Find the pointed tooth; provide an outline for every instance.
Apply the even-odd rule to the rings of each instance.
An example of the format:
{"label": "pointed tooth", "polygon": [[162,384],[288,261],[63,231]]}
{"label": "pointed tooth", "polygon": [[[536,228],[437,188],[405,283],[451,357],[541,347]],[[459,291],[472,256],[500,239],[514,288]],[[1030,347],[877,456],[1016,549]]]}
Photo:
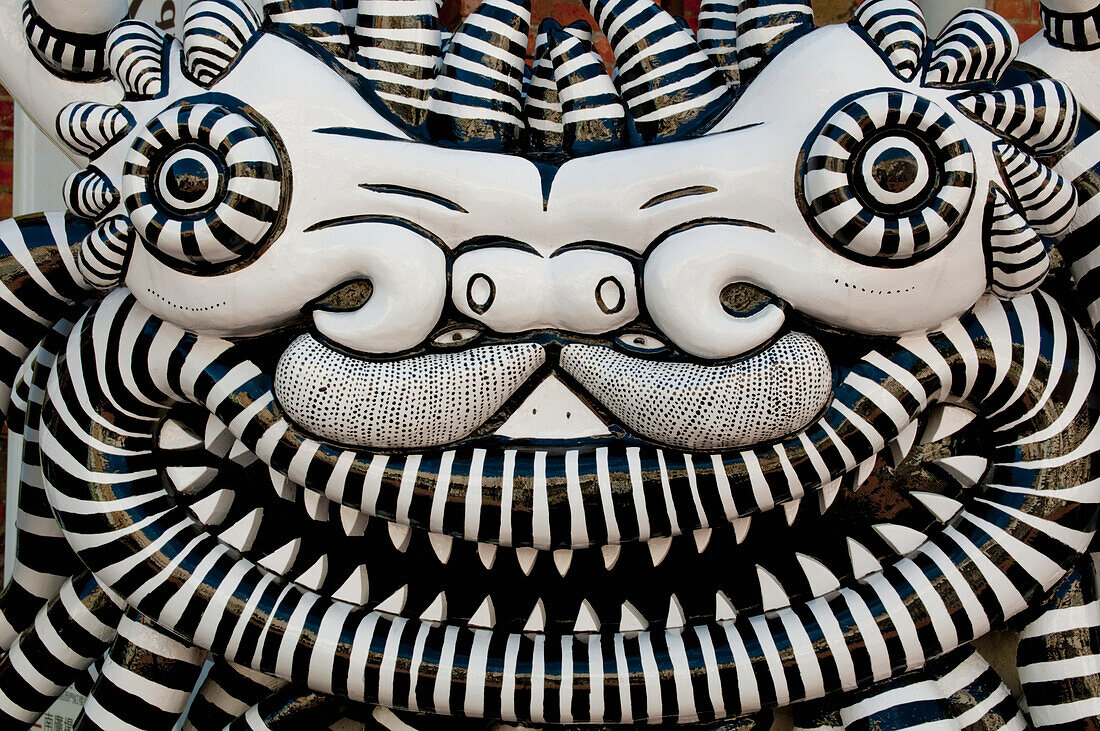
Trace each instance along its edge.
{"label": "pointed tooth", "polygon": [[605,569],[610,572],[618,562],[621,552],[621,546],[617,544],[604,545],[601,549]]}
{"label": "pointed tooth", "polygon": [[822,596],[840,588],[841,582],[822,562],[815,558],[801,553],[796,553],[796,557],[806,576],[811,591],[815,597]]}
{"label": "pointed tooth", "polygon": [[440,592],[430,605],[424,611],[420,616],[421,620],[426,622],[441,623],[445,622],[448,616],[447,607],[447,600],[445,592]]}
{"label": "pointed tooth", "polygon": [[231,508],[235,498],[235,491],[227,489],[223,489],[213,493],[192,504],[190,509],[200,521],[207,526],[215,527],[221,524],[226,518]]}
{"label": "pointed tooth", "polygon": [[393,522],[388,522],[388,533],[395,548],[400,552],[404,553],[408,548],[412,533],[411,529],[409,526]]}
{"label": "pointed tooth", "polygon": [[161,449],[176,451],[190,450],[195,449],[203,445],[203,439],[176,419],[168,419],[162,424],[158,437],[158,444]]}
{"label": "pointed tooth", "polygon": [[693,534],[698,554],[702,554],[708,546],[712,536],[713,530],[710,528],[702,528],[694,531]]}
{"label": "pointed tooth", "polygon": [[204,444],[207,450],[218,457],[225,457],[229,452],[236,438],[214,415],[209,414],[204,434]]}
{"label": "pointed tooth", "polygon": [[573,631],[577,633],[583,633],[600,632],[601,624],[598,616],[590,602],[587,599],[582,601],[574,627]]}
{"label": "pointed tooth", "polygon": [[350,537],[356,537],[364,535],[369,522],[369,517],[365,514],[354,508],[340,504],[339,511],[342,527],[346,535]]}
{"label": "pointed tooth", "polygon": [[751,525],[751,517],[741,518],[733,521],[733,526],[737,545],[743,543],[747,536]]}
{"label": "pointed tooth", "polygon": [[819,511],[822,515],[829,509],[835,500],[842,486],[842,478],[838,478],[821,487],[818,493]]}
{"label": "pointed tooth", "polygon": [[441,564],[447,564],[450,559],[453,546],[453,538],[448,535],[429,533],[429,541],[433,550]]}
{"label": "pointed tooth", "polygon": [[263,508],[256,508],[224,531],[219,536],[220,540],[243,553],[248,552],[251,548],[259,529],[263,514]]}
{"label": "pointed tooth", "polygon": [[169,466],[165,470],[169,480],[177,492],[186,495],[194,495],[200,492],[205,488],[218,476],[219,472],[217,468],[205,466]]}
{"label": "pointed tooth", "polygon": [[849,554],[853,569],[853,576],[857,579],[863,578],[869,574],[877,572],[882,570],[882,566],[874,555],[864,546],[854,539],[848,537],[847,541]]}
{"label": "pointed tooth", "polygon": [[953,456],[934,460],[930,462],[944,470],[964,488],[971,488],[978,484],[988,468],[988,459],[978,456]]}
{"label": "pointed tooth", "polygon": [[361,565],[352,571],[341,587],[332,594],[333,599],[346,602],[357,606],[361,606],[367,603],[369,596],[369,583],[366,565]]}
{"label": "pointed tooth", "polygon": [[802,499],[800,498],[783,504],[783,508],[787,524],[790,526],[795,522],[801,505]]}
{"label": "pointed tooth", "polygon": [[913,421],[900,432],[898,436],[889,442],[887,454],[892,467],[898,467],[910,453],[916,441],[916,438],[920,430],[920,426],[918,421]]}
{"label": "pointed tooth", "polygon": [[306,489],[303,494],[303,502],[307,514],[313,521],[324,522],[329,520],[331,501],[316,491]]}
{"label": "pointed tooth", "polygon": [[229,452],[228,456],[231,461],[243,467],[245,467],[257,461],[258,457],[240,440],[235,440]]}
{"label": "pointed tooth", "polygon": [[861,489],[874,470],[876,459],[874,456],[857,465],[855,472],[853,493]]}
{"label": "pointed tooth", "polygon": [[669,611],[666,621],[666,629],[676,630],[684,628],[687,623],[687,619],[681,604],[677,596],[673,594],[670,599]]}
{"label": "pointed tooth", "polygon": [[478,543],[477,549],[479,558],[486,569],[491,570],[496,560],[497,552],[497,547],[495,544],[483,543]]}
{"label": "pointed tooth", "polygon": [[733,603],[725,593],[726,592],[720,590],[716,592],[716,602],[715,617],[716,621],[734,621],[737,617],[737,611]]}
{"label": "pointed tooth", "polygon": [[670,550],[672,541],[672,537],[663,537],[653,539],[647,542],[648,547],[653,565],[655,567],[659,566],[667,556]]}
{"label": "pointed tooth", "polygon": [[644,631],[648,629],[649,623],[641,612],[629,601],[624,601],[621,607],[621,614],[619,624],[619,632],[626,633],[636,633]]}
{"label": "pointed tooth", "polygon": [[568,573],[570,569],[573,557],[573,549],[558,549],[553,552],[553,557],[555,565],[560,575],[564,578]]}
{"label": "pointed tooth", "polygon": [[401,587],[375,607],[375,611],[389,613],[398,617],[404,609],[408,598],[409,588],[407,584]]}
{"label": "pointed tooth", "polygon": [[769,611],[782,608],[790,605],[790,600],[785,590],[776,577],[758,564],[756,570],[761,592],[763,611]]}
{"label": "pointed tooth", "polygon": [[906,555],[924,543],[929,538],[923,533],[906,526],[890,523],[881,523],[873,526],[874,529],[885,542],[899,555]]}
{"label": "pointed tooth", "polygon": [[315,591],[318,591],[326,579],[328,571],[328,555],[322,555],[314,564],[295,580],[295,583]]}
{"label": "pointed tooth", "polygon": [[532,611],[523,628],[523,632],[544,632],[546,627],[546,609],[543,601],[540,598],[536,603]]}
{"label": "pointed tooth", "polygon": [[471,617],[468,623],[470,626],[488,629],[494,628],[496,624],[496,610],[490,595],[486,597]]}
{"label": "pointed tooth", "polygon": [[921,491],[910,491],[910,496],[915,498],[942,523],[946,523],[963,508],[962,503],[943,495]]}
{"label": "pointed tooth", "polygon": [[281,575],[285,575],[289,570],[297,556],[301,543],[301,538],[294,538],[275,551],[268,554],[258,561],[259,565]]}
{"label": "pointed tooth", "polygon": [[530,547],[522,547],[515,549],[516,557],[521,569],[525,575],[530,576],[532,570],[538,555],[538,550]]}
{"label": "pointed tooth", "polygon": [[286,477],[273,468],[269,468],[269,474],[273,488],[278,496],[285,501],[293,502],[296,500],[297,486]]}
{"label": "pointed tooth", "polygon": [[929,410],[920,442],[922,445],[932,443],[956,434],[973,421],[977,415],[968,409],[950,404],[940,404]]}

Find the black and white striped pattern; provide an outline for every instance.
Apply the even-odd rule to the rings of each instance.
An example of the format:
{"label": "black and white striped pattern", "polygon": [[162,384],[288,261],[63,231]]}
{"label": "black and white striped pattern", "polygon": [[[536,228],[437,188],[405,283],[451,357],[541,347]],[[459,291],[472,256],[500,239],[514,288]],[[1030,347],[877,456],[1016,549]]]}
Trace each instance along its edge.
{"label": "black and white striped pattern", "polygon": [[212,666],[191,707],[183,731],[222,731],[228,724],[245,715],[248,710],[286,685],[288,682],[218,658]]}
{"label": "black and white striped pattern", "polygon": [[387,0],[361,0],[355,33],[357,56],[363,76],[369,81],[378,97],[395,113],[410,125],[417,126],[423,122],[436,72],[442,61],[442,44],[441,29],[436,13],[436,0],[409,0],[397,3]]}
{"label": "black and white striped pattern", "polygon": [[297,729],[326,729],[343,718],[348,701],[328,695],[309,691],[299,686],[288,686],[277,691],[246,711],[244,715],[225,727],[225,731],[293,731]]}
{"label": "black and white striped pattern", "polygon": [[813,12],[810,3],[803,0],[737,0],[736,50],[741,84],[746,84],[758,75],[768,62],[794,41],[813,30],[814,24]]}
{"label": "black and white striped pattern", "polygon": [[76,216],[94,220],[99,218],[117,205],[120,198],[119,193],[107,178],[94,168],[90,168],[72,173],[63,184],[63,197],[69,211]]}
{"label": "black and white striped pattern", "polygon": [[205,651],[186,644],[159,628],[146,617],[129,608],[118,625],[117,633],[99,675],[82,709],[78,727],[90,731],[113,731],[124,728],[128,731],[161,731],[172,728],[187,706],[192,691],[200,675],[206,656]]}
{"label": "black and white striped pattern", "polygon": [[547,54],[551,63],[562,113],[563,147],[565,154],[572,156],[587,155],[621,147],[625,132],[625,111],[614,84],[606,72],[602,59],[586,42],[562,29],[549,29]]}
{"label": "black and white striped pattern", "polygon": [[795,707],[794,727],[799,731],[838,731],[842,729],[887,729],[894,731],[938,728],[953,729],[1000,729],[1004,731],[1024,731],[1030,727],[1012,695],[995,670],[973,649],[967,648],[931,665],[927,668],[891,682],[875,685],[873,689],[845,695],[838,706],[836,698]]}
{"label": "black and white striped pattern", "polygon": [[530,0],[486,0],[468,17],[452,38],[431,93],[427,119],[428,131],[433,139],[473,149],[501,152],[517,150],[523,132],[522,97],[530,16]]}
{"label": "black and white striped pattern", "polygon": [[72,249],[92,230],[89,221],[58,213],[49,213],[0,221],[0,264],[12,274],[0,289],[0,412],[6,413],[10,395],[20,365],[55,323],[66,315],[74,303],[82,301],[88,296]]}
{"label": "black and white striped pattern", "polygon": [[1050,259],[1041,238],[1012,206],[1006,195],[995,185],[991,190],[987,215],[988,243],[991,266],[991,289],[997,296],[1009,298],[1031,291],[1042,283],[1050,267]]}
{"label": "black and white striped pattern", "polygon": [[526,85],[523,111],[526,124],[526,147],[536,154],[554,157],[562,155],[564,131],[562,121],[562,111],[549,50],[549,33],[560,26],[555,20],[548,18],[542,22],[535,40],[531,72]]}
{"label": "black and white striped pattern", "polygon": [[899,76],[908,81],[913,79],[919,69],[927,41],[927,29],[922,10],[913,0],[870,0],[858,8],[850,24],[865,31],[870,38]]}
{"label": "black and white striped pattern", "polygon": [[129,20],[119,24],[110,34],[107,43],[108,59],[113,76],[123,88],[129,99],[140,100],[155,98],[164,91],[163,78],[163,59],[165,39],[164,33],[157,28],[141,21]]}
{"label": "black and white striped pattern", "polygon": [[63,77],[81,81],[91,81],[106,78],[108,69],[106,49],[107,34],[86,35],[56,29],[46,22],[35,9],[31,0],[23,0],[23,23],[25,36],[36,58],[47,68]]}
{"label": "black and white striped pattern", "polygon": [[734,87],[739,81],[739,76],[736,52],[737,26],[737,6],[735,0],[702,0],[699,7],[697,41],[701,49],[711,58],[712,62],[726,74],[728,82]]}
{"label": "black and white striped pattern", "polygon": [[18,455],[18,461],[8,461],[9,481],[18,481],[18,500],[8,508],[17,510],[15,553],[5,558],[14,567],[11,580],[0,595],[0,651],[6,652],[21,632],[31,626],[37,613],[59,590],[67,578],[78,571],[80,565],[57,524],[46,496],[42,473],[38,439],[42,406],[48,377],[59,351],[72,328],[72,322],[64,319],[56,323],[51,331],[27,358],[18,375],[7,416],[9,454]]}
{"label": "black and white striped pattern", "polygon": [[[962,131],[945,111],[929,100],[899,90],[867,94],[847,104],[826,120],[815,138],[810,141],[801,179],[808,210],[805,214],[836,248],[855,256],[871,259],[905,260],[936,249],[947,242],[962,223],[971,203],[975,172],[975,158]],[[923,181],[939,181],[931,185],[916,179],[903,193],[910,195],[905,201],[878,200],[873,192],[874,179],[869,170],[877,149],[889,143],[909,151]],[[931,156],[918,149],[912,138],[925,140]]]}
{"label": "black and white striped pattern", "polygon": [[0,726],[12,729],[30,727],[68,686],[78,679],[97,658],[102,656],[116,636],[116,628],[122,616],[122,607],[111,592],[103,588],[87,571],[65,581],[56,597],[37,616],[31,629],[21,635],[0,663]]}
{"label": "black and white striped pattern", "polygon": [[1080,3],[1081,7],[1092,5],[1091,9],[1074,12],[1067,12],[1049,7],[1045,2],[1041,7],[1041,17],[1045,37],[1053,45],[1078,51],[1100,49],[1100,3]]}
{"label": "black and white striped pattern", "polygon": [[78,258],[78,266],[86,284],[92,288],[103,291],[111,289],[120,283],[127,258],[134,241],[134,229],[127,218],[119,216],[104,221],[82,241]]}
{"label": "black and white striped pattern", "polygon": [[351,39],[342,10],[334,0],[267,0],[264,4],[264,14],[271,23],[296,31],[310,38],[335,57],[346,59],[352,59]]}
{"label": "black and white striped pattern", "polygon": [[133,119],[129,112],[119,108],[88,102],[77,102],[64,107],[58,116],[56,126],[60,139],[71,149],[78,154],[93,157],[129,132],[133,125]]}
{"label": "black and white striped pattern", "polygon": [[184,61],[187,72],[199,85],[210,86],[223,76],[236,62],[243,48],[259,30],[260,22],[251,6],[243,0],[196,0],[189,5],[182,24]]}
{"label": "black and white striped pattern", "polygon": [[1094,329],[1100,324],[1100,125],[1091,114],[1084,111],[1074,147],[1061,157],[1056,166],[1057,170],[1072,182],[1078,193],[1078,211],[1070,228],[1059,243],[1059,248],[1068,261],[1078,296]]}
{"label": "black and white striped pattern", "polygon": [[1017,651],[1017,663],[1023,692],[1032,724],[1036,728],[1083,728],[1100,717],[1100,603],[1096,583],[1096,573],[1091,557],[1085,556],[1057,586],[1048,601],[1049,606],[1022,630]]}
{"label": "black and white striped pattern", "polygon": [[[166,110],[151,121],[132,146],[123,168],[122,195],[129,218],[142,239],[157,253],[172,262],[199,265],[217,265],[240,260],[253,254],[275,225],[282,203],[283,168],[279,155],[260,126],[241,114],[217,105],[181,103]],[[209,195],[197,202],[180,201],[172,194],[169,162],[185,158],[207,169]]]}
{"label": "black and white striped pattern", "polygon": [[1068,85],[1060,81],[1044,79],[1006,89],[954,98],[955,104],[972,118],[982,122],[1003,135],[1039,154],[1055,153],[1072,141],[1076,134],[1080,117],[1080,108]]}
{"label": "black and white striped pattern", "polygon": [[1017,34],[1010,24],[998,15],[982,9],[970,8],[959,13],[944,29],[938,38],[924,78],[925,85],[948,87],[977,82],[997,82],[1019,52],[1019,42]]}
{"label": "black and white striped pattern", "polygon": [[608,38],[615,56],[616,84],[643,142],[656,142],[690,135],[713,120],[715,115],[729,105],[729,91],[726,77],[701,50],[689,32],[683,29],[673,17],[648,0],[585,0],[586,5]]}
{"label": "black and white striped pattern", "polygon": [[1022,212],[1030,225],[1040,234],[1054,236],[1064,231],[1072,222],[1077,210],[1077,193],[1072,184],[1030,155],[1008,144],[996,143],[994,147],[1014,196],[1019,203]]}
{"label": "black and white striped pattern", "polygon": [[[1033,294],[1005,302],[989,298],[933,334],[907,337],[841,371],[829,429],[844,436],[830,453],[818,451],[821,467],[869,457],[931,402],[963,400],[976,404],[992,435],[990,474],[949,523],[877,571],[839,591],[765,614],[689,626],[678,632],[534,636],[415,620],[335,602],[277,578],[226,548],[166,497],[160,477],[136,457],[148,449],[164,399],[202,403],[265,461],[283,470],[278,437],[289,429],[259,416],[271,407],[269,379],[228,342],[193,336],[149,316],[124,292],[115,292],[76,327],[63,364],[51,376],[42,440],[50,497],[77,553],[118,593],[170,630],[241,663],[310,683],[312,690],[427,712],[553,723],[675,720],[683,723],[741,714],[883,679],[953,649],[1028,606],[1028,597],[1055,586],[1067,564],[1087,548],[1093,534],[1086,528],[1100,497],[1089,468],[1098,446],[1097,412],[1090,400],[1097,360],[1084,333],[1045,295]],[[334,466],[353,468],[363,456],[331,453],[311,465],[322,446],[293,438],[299,452],[290,471],[310,486],[341,483]],[[774,447],[789,460],[769,460],[789,491],[788,472],[807,462],[791,452],[802,436]],[[101,387],[87,393],[71,385],[97,363],[111,371],[88,381]],[[462,503],[461,482],[446,480],[447,503]],[[742,464],[770,470],[756,455],[743,455]],[[1045,388],[1053,368],[1060,374],[1058,389]],[[78,476],[64,466],[77,463],[90,466]],[[730,472],[727,488],[750,475]],[[101,415],[94,428],[81,427],[94,412]],[[100,486],[126,484],[125,496]],[[61,419],[62,408],[84,419]],[[332,641],[311,642],[318,632]]]}

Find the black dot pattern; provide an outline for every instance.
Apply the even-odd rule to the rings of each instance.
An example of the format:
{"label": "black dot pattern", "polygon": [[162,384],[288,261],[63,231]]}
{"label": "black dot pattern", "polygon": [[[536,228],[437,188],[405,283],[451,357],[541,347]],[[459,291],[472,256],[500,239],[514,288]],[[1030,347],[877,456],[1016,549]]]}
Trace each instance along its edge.
{"label": "black dot pattern", "polygon": [[544,348],[534,343],[509,344],[381,362],[359,359],[333,350],[307,334],[292,342],[279,361],[275,381],[275,393],[285,411],[296,423],[320,437],[348,445],[378,448],[422,448],[450,443],[469,434],[496,413],[528,378],[546,361]]}
{"label": "black dot pattern", "polygon": [[569,345],[561,352],[562,368],[637,434],[676,448],[698,450],[723,449],[768,441],[790,433],[807,424],[823,409],[832,389],[832,369],[827,356],[818,341],[802,333],[789,333],[760,353],[734,364],[716,366],[690,363],[657,362],[635,358],[604,347]]}

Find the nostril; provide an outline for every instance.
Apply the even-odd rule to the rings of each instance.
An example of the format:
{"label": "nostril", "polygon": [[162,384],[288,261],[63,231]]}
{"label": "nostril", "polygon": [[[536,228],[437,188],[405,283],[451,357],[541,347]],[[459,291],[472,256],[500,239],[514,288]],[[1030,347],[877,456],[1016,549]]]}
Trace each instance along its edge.
{"label": "nostril", "polygon": [[479,315],[484,314],[492,305],[496,297],[496,286],[494,281],[487,275],[479,273],[470,278],[467,288],[467,302],[471,310]]}
{"label": "nostril", "polygon": [[609,276],[604,278],[598,283],[595,293],[597,303],[604,314],[610,315],[620,313],[626,304],[626,294],[623,286],[615,277]]}

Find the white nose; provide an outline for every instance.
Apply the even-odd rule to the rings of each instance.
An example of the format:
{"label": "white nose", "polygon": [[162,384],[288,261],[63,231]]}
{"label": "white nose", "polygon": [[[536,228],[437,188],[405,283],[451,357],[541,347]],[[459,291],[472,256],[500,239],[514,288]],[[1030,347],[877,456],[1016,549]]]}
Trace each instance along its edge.
{"label": "white nose", "polygon": [[461,312],[499,332],[520,332],[534,329],[551,328],[586,334],[602,333],[619,328],[638,317],[638,288],[634,266],[627,258],[610,252],[593,249],[569,249],[546,258],[534,252],[502,245],[476,249],[459,255],[455,260],[452,273],[452,301]]}

